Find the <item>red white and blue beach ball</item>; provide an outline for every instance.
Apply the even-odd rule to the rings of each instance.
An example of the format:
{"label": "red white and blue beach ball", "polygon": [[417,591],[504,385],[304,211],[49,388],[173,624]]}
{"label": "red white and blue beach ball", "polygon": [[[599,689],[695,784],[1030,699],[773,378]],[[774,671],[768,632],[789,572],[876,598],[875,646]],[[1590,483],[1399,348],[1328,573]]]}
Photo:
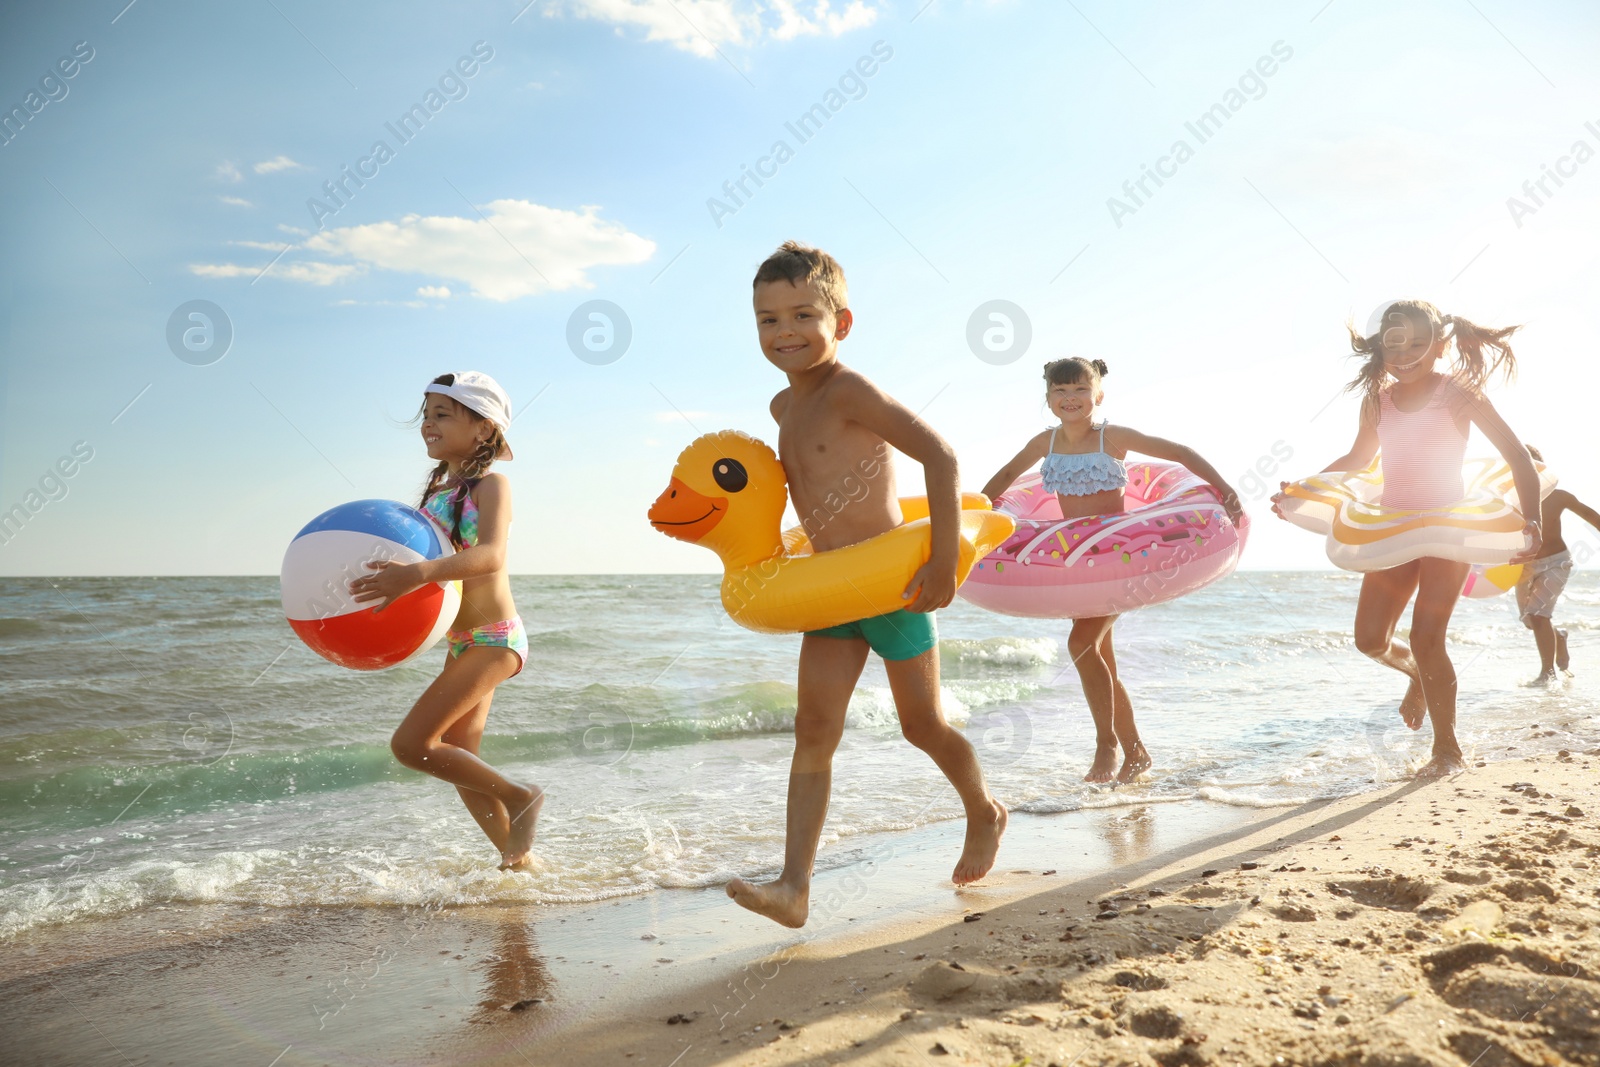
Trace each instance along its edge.
{"label": "red white and blue beach ball", "polygon": [[373,612],[372,602],[356,603],[348,589],[350,580],[372,573],[364,564],[384,558],[406,563],[449,557],[454,551],[444,531],[424,512],[396,501],[371,499],[348,503],[324,512],[299,531],[285,554],[280,577],[283,608],[291,626],[308,647],[333,663],[354,670],[381,670],[403,664],[427,652],[438,642],[455,619],[460,603],[460,582],[429,583],[397,599],[379,612]]}

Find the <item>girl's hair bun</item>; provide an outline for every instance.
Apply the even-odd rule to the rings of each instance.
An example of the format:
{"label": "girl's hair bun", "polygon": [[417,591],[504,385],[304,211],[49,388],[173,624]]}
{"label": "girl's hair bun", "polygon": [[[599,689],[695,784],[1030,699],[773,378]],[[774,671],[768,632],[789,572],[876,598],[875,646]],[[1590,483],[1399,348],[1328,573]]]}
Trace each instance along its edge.
{"label": "girl's hair bun", "polygon": [[1090,360],[1082,357],[1067,357],[1044,364],[1044,380],[1050,385],[1074,384],[1086,379],[1093,385],[1098,386],[1099,379],[1107,373],[1107,367],[1104,361],[1099,359]]}

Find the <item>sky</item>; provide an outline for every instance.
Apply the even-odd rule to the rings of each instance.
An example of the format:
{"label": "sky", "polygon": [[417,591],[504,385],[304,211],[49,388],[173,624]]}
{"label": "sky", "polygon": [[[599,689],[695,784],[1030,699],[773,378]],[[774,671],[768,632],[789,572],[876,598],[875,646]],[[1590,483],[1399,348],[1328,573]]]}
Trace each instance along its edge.
{"label": "sky", "polygon": [[[644,514],[697,434],[733,427],[775,441],[767,402],[786,382],[760,356],[749,286],[760,260],[789,237],[829,249],[846,268],[855,327],[840,355],[930,422],[959,452],[964,487],[976,491],[1045,421],[1040,364],[1070,354],[1107,360],[1105,417],[1195,447],[1239,487],[1256,522],[1243,567],[1326,568],[1318,538],[1273,519],[1265,499],[1280,478],[1306,476],[1346,451],[1357,425],[1344,323],[1407,296],[1489,325],[1517,324],[1521,375],[1490,398],[1579,497],[1600,497],[1592,411],[1600,210],[1600,8],[1574,2],[1324,0],[1137,5],[1093,0],[569,0],[325,5],[299,0],[217,4],[117,0],[8,8],[0,46],[0,515],[21,506],[27,519],[0,532],[0,575],[275,574],[294,532],[322,510],[356,498],[415,499],[429,466],[412,417],[434,375],[469,368],[493,374],[512,396],[513,573],[715,572],[711,553],[655,534]],[[998,300],[1015,328],[976,345]],[[918,468],[904,464],[901,492],[920,492]]]}

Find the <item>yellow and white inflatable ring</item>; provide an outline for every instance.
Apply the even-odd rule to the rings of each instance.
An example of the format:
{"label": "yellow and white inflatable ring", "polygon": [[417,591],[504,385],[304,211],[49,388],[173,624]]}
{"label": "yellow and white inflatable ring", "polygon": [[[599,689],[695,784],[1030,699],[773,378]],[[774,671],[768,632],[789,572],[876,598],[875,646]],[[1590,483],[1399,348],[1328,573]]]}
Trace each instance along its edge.
{"label": "yellow and white inflatable ring", "polygon": [[[1526,520],[1512,503],[1517,499],[1511,470],[1501,458],[1467,459],[1462,473],[1466,491],[1461,499],[1443,507],[1415,510],[1384,508],[1380,503],[1383,486],[1380,461],[1357,472],[1323,472],[1288,485],[1278,507],[1286,519],[1302,528],[1325,535],[1329,560],[1343,569],[1360,572],[1381,571],[1425,556],[1492,566],[1505,564],[1529,546],[1524,531]],[[1555,488],[1556,478],[1538,461],[1541,500]]]}

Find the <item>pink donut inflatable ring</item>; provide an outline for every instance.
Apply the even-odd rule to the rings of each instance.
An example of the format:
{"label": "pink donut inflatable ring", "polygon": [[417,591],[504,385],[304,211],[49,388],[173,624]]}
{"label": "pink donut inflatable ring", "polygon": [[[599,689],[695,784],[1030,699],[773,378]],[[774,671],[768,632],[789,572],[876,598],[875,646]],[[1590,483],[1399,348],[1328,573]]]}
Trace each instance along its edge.
{"label": "pink donut inflatable ring", "polygon": [[1039,473],[1024,475],[994,505],[1017,518],[1017,530],[1005,543],[978,563],[957,592],[968,601],[1000,614],[1039,618],[1082,618],[1117,614],[1191,593],[1232,573],[1248,538],[1249,518],[1242,515],[1239,527],[1230,522],[1215,490],[1183,466],[1159,462],[1129,463],[1124,512],[1063,521],[1057,495],[1043,490]]}

